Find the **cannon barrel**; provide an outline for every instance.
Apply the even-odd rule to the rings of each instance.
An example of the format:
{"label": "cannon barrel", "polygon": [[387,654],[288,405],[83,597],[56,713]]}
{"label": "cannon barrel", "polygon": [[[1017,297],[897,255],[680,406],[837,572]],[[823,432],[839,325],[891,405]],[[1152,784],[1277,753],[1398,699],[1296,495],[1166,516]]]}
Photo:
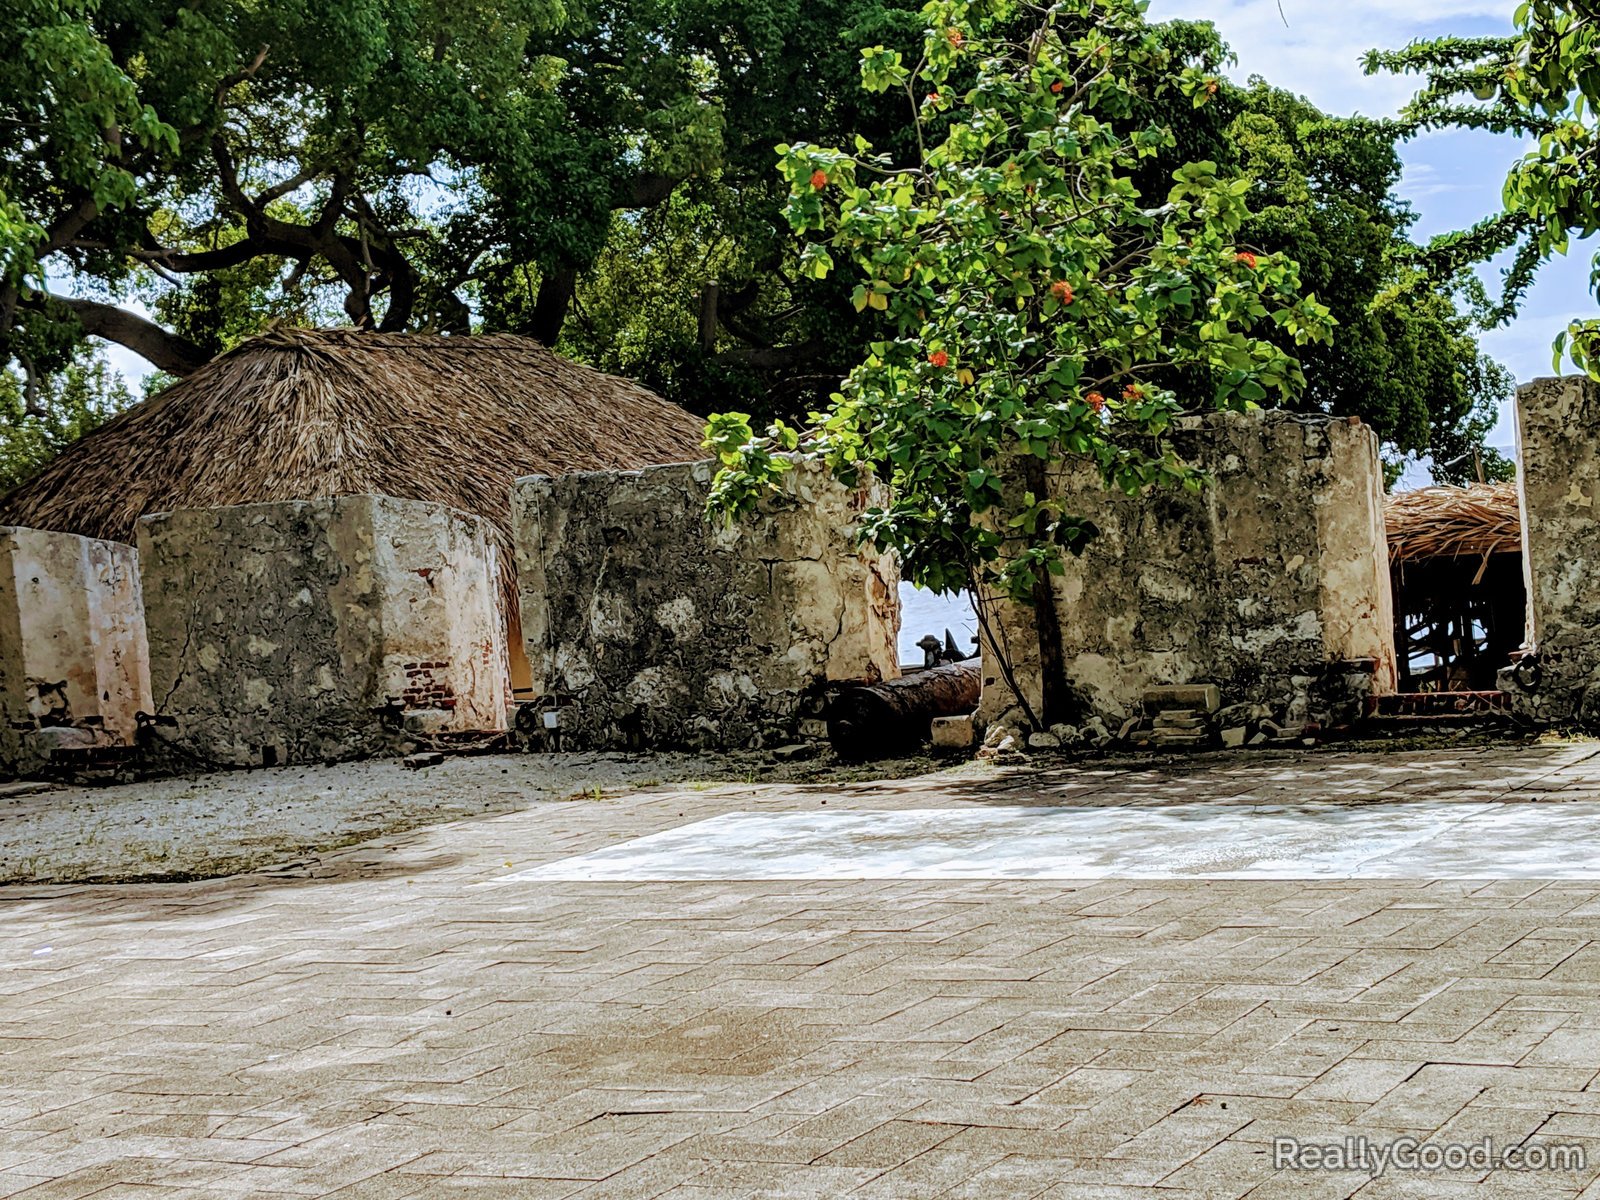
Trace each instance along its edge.
{"label": "cannon barrel", "polygon": [[830,741],[840,757],[859,761],[913,752],[928,738],[933,718],[970,713],[978,707],[981,691],[981,666],[977,659],[922,670],[893,680],[846,689],[836,697],[827,716]]}

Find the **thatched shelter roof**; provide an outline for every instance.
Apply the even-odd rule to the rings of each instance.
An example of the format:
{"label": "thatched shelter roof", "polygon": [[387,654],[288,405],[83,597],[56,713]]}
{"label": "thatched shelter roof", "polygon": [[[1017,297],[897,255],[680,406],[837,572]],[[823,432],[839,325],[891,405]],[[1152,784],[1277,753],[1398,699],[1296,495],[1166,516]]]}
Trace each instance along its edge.
{"label": "thatched shelter roof", "polygon": [[330,330],[285,330],[253,338],[74,444],[42,473],[0,499],[0,522],[131,543],[140,515],[176,509],[371,493],[444,503],[488,519],[499,532],[505,568],[510,573],[509,496],[513,479],[523,475],[637,467],[702,458],[702,421],[642,387],[562,359],[534,341],[513,335],[446,336]]}
{"label": "thatched shelter roof", "polygon": [[1388,499],[1385,509],[1387,538],[1391,562],[1402,563],[1436,559],[1521,552],[1520,508],[1515,484],[1498,483],[1463,486],[1435,486],[1397,493]]}

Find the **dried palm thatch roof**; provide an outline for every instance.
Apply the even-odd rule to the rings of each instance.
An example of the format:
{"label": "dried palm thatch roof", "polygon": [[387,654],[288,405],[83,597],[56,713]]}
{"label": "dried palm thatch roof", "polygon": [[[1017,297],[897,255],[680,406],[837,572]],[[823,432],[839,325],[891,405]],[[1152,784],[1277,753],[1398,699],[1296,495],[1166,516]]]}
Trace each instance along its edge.
{"label": "dried palm thatch roof", "polygon": [[509,496],[513,479],[521,475],[638,467],[703,458],[701,420],[632,382],[600,373],[561,358],[532,340],[512,335],[446,336],[330,330],[275,331],[252,339],[74,444],[38,476],[0,498],[0,522],[131,543],[140,515],[167,510],[370,493],[444,503],[488,519],[498,532],[504,570],[514,595],[509,527]]}
{"label": "dried palm thatch roof", "polygon": [[1508,483],[1465,485],[1465,487],[1435,486],[1397,493],[1389,498],[1385,509],[1386,531],[1391,562],[1402,563],[1433,559],[1521,552],[1520,512],[1515,484]]}

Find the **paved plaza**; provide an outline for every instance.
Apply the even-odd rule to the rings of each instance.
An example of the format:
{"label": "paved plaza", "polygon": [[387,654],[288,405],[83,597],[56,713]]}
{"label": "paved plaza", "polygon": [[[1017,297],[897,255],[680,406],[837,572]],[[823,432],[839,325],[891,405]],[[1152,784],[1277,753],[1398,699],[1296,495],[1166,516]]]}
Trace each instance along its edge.
{"label": "paved plaza", "polygon": [[[1578,745],[1382,754],[1330,753],[953,773],[870,785],[682,787],[567,799],[398,834],[256,874],[203,883],[0,888],[0,1195],[42,1200],[509,1197],[1152,1198],[1600,1197],[1600,875],[1586,852],[1600,826],[1600,747]],[[1369,1172],[1274,1169],[1275,1138],[1310,1144],[1409,1138],[1511,1149],[1579,1147],[1584,1166],[1552,1171]]]}

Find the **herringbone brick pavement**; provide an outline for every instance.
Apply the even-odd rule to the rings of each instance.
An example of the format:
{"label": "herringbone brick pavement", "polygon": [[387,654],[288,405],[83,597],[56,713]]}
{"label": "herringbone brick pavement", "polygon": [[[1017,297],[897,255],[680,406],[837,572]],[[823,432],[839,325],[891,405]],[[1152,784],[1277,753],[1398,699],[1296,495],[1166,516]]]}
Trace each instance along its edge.
{"label": "herringbone brick pavement", "polygon": [[[1600,1197],[1600,884],[1547,881],[884,881],[505,883],[512,871],[731,810],[1193,801],[1524,799],[1533,804],[1600,797],[1600,768],[1590,748],[1212,761],[1184,770],[1109,768],[914,781],[855,788],[735,788],[606,796],[440,827],[258,876],[180,885],[0,890],[0,1195],[42,1200],[541,1197],[1150,1198]],[[1355,1136],[1585,1145],[1582,1171],[1435,1175],[1273,1171],[1273,1137],[1328,1141]]]}

